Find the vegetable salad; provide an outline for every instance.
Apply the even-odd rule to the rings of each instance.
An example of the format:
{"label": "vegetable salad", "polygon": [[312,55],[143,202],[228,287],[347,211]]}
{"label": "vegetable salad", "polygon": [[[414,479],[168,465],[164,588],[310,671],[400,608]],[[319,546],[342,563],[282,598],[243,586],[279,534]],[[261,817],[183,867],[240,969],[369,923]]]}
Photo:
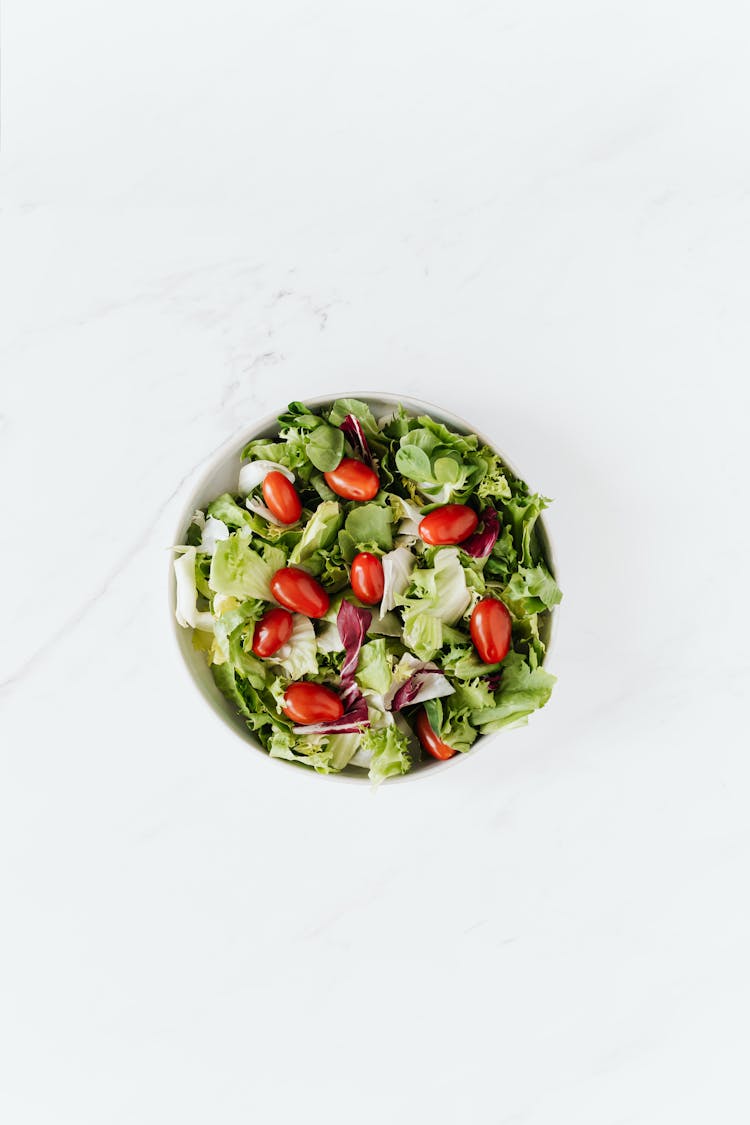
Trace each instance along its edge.
{"label": "vegetable salad", "polygon": [[512,474],[498,455],[474,436],[457,433],[427,415],[412,416],[401,406],[377,421],[366,402],[343,398],[317,412],[296,401],[280,417],[277,437],[250,441],[242,453],[236,491],[218,496],[202,511],[196,511],[174,561],[178,624],[192,630],[193,646],[205,653],[216,682],[271,756],[299,762],[325,773],[358,766],[375,782],[409,771],[425,755],[442,760],[469,750],[479,736],[521,722],[548,701],[555,679],[543,666],[550,614],[562,596],[543,552],[536,521],[549,502]]}

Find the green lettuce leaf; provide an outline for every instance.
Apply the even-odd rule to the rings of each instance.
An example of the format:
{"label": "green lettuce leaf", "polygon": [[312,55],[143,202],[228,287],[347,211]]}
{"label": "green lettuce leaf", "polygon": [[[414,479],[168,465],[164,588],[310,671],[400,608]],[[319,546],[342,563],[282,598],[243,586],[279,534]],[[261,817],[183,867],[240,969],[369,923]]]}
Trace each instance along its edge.
{"label": "green lettuce leaf", "polygon": [[540,559],[540,551],[535,532],[535,524],[541,513],[549,504],[549,500],[539,494],[531,494],[524,482],[516,479],[512,483],[512,498],[503,502],[503,509],[512,530],[515,546],[522,565],[532,566]]}
{"label": "green lettuce leaf", "polygon": [[524,724],[529,714],[545,705],[550,697],[556,678],[541,667],[532,669],[526,659],[518,653],[510,652],[503,662],[500,686],[495,694],[495,706],[473,711],[471,715],[472,722],[485,734],[511,724]]}
{"label": "green lettuce leaf", "polygon": [[240,506],[229,493],[223,493],[208,505],[207,514],[221,521],[232,529],[248,528],[253,531],[255,522],[253,515],[245,508]]}
{"label": "green lettuce leaf", "polygon": [[344,434],[340,429],[324,423],[314,430],[307,441],[307,455],[314,466],[322,472],[330,472],[338,466],[344,454]]}
{"label": "green lettuce leaf", "polygon": [[337,501],[323,501],[319,505],[305,526],[299,541],[292,551],[289,560],[291,565],[306,564],[307,560],[318,550],[328,548],[335,542],[342,520],[341,507]]}
{"label": "green lettuce leaf", "polygon": [[[461,680],[470,680],[498,670],[502,664],[487,665],[483,663],[478,656],[467,635],[462,642],[456,643],[453,639],[440,658],[441,667],[449,676]],[[444,633],[447,631],[444,626]]]}
{"label": "green lettuce leaf", "polygon": [[221,601],[225,603],[221,611],[214,614],[214,631],[216,647],[223,661],[232,659],[231,650],[231,641],[235,634],[239,636],[249,631],[251,643],[253,631],[252,624],[262,616],[268,606],[262,601],[251,598],[239,604],[236,598],[218,594],[214,600],[215,606]]}
{"label": "green lettuce leaf", "polygon": [[457,712],[462,709],[477,710],[493,706],[495,702],[494,694],[483,675],[470,680],[457,680],[453,685],[455,689],[454,695],[450,699],[450,703]]}
{"label": "green lettuce leaf", "polygon": [[270,581],[273,573],[267,563],[250,546],[247,538],[235,532],[228,539],[218,542],[211,563],[209,583],[212,590],[216,593],[234,596],[243,601],[249,598],[271,601]]}
{"label": "green lettuce leaf", "polygon": [[270,569],[273,575],[278,570],[287,566],[287,552],[279,545],[275,545],[265,544],[262,549],[262,557]]}
{"label": "green lettuce leaf", "polygon": [[414,482],[424,496],[432,502],[442,504],[467,499],[488,471],[488,459],[477,448],[477,437],[460,435],[426,416],[420,416],[414,425],[401,434],[395,457],[396,466],[403,477]]}
{"label": "green lettuce leaf", "polygon": [[333,771],[340,771],[348,764],[360,745],[362,735],[358,733],[332,734],[328,736],[328,749],[330,756],[330,766]]}
{"label": "green lettuce leaf", "polygon": [[490,580],[503,583],[507,580],[509,576],[517,567],[518,557],[511,528],[508,524],[503,527],[490,555],[486,560],[483,572],[486,580]]}
{"label": "green lettuce leaf", "polygon": [[466,581],[466,573],[460,562],[456,548],[446,547],[435,552],[433,567],[415,569],[406,597],[399,599],[403,604],[404,642],[420,659],[430,660],[443,644],[442,624],[453,625],[469,607],[471,598]]}
{"label": "green lettuce leaf", "polygon": [[295,401],[288,405],[287,411],[278,416],[279,428],[279,436],[285,439],[290,438],[294,439],[299,433],[308,434],[325,423],[320,415],[314,414],[303,402]]}
{"label": "green lettuce leaf", "polygon": [[317,772],[326,774],[341,768],[333,765],[333,752],[330,746],[330,739],[326,736],[295,737],[286,731],[276,729],[269,738],[268,747],[270,756],[300,763],[312,768]]}
{"label": "green lettuce leaf", "polygon": [[290,680],[297,680],[306,675],[314,675],[318,672],[316,635],[311,621],[306,616],[297,613],[293,615],[293,630],[289,641],[268,660],[275,665],[282,667]]}
{"label": "green lettuce leaf", "polygon": [[363,645],[360,650],[358,664],[355,679],[362,689],[384,694],[391,685],[392,677],[392,670],[388,659],[386,638],[378,638]]}
{"label": "green lettuce leaf", "polygon": [[369,728],[361,737],[360,750],[370,754],[369,778],[375,785],[387,778],[408,772],[412,765],[412,754],[408,738],[393,722],[388,725],[377,729]]}
{"label": "green lettuce leaf", "polygon": [[317,578],[329,593],[341,590],[349,583],[349,569],[343,555],[340,543],[336,541],[330,547],[317,549],[304,561],[304,568]]}
{"label": "green lettuce leaf", "polygon": [[[539,666],[543,661],[546,650],[546,646],[540,635],[540,614],[532,614],[527,616],[514,619],[513,624],[513,646],[514,650],[526,656],[532,670]],[[546,620],[542,615],[541,620]]]}
{"label": "green lettuce leaf", "polygon": [[443,705],[441,719],[437,732],[441,740],[459,752],[463,753],[469,750],[478,736],[478,732],[472,722],[472,710],[467,704],[462,704],[457,692],[452,696],[447,697],[441,701]]}
{"label": "green lettuce leaf", "polygon": [[358,550],[371,550],[390,551],[392,547],[392,530],[393,512],[390,506],[376,502],[371,502],[354,506],[346,519],[345,530]]}
{"label": "green lettuce leaf", "polygon": [[499,501],[511,498],[511,489],[509,484],[507,471],[500,457],[487,446],[483,446],[478,452],[479,457],[485,462],[485,471],[477,485],[476,494],[480,500],[490,500]]}
{"label": "green lettuce leaf", "polygon": [[442,624],[440,618],[428,612],[421,613],[417,607],[404,614],[404,639],[407,645],[420,660],[430,660],[440,648],[442,643]]}
{"label": "green lettuce leaf", "polygon": [[359,419],[367,436],[382,441],[382,435],[369,406],[359,400],[346,398],[336,400],[330,410],[328,420],[332,426],[339,427],[346,417],[350,414]]}
{"label": "green lettuce leaf", "polygon": [[234,667],[229,662],[211,666],[212,674],[217,685],[222,692],[233,704],[242,715],[249,719],[253,719],[253,712],[248,705],[244,693],[241,689],[241,683],[236,674]]}
{"label": "green lettuce leaf", "polygon": [[553,607],[561,602],[562,594],[555,580],[544,563],[540,563],[533,567],[521,567],[513,574],[502,595],[503,599],[514,614],[518,617],[534,614]]}
{"label": "green lettuce leaf", "polygon": [[300,432],[283,441],[275,442],[262,439],[251,441],[244,449],[242,453],[242,459],[253,459],[274,461],[285,466],[291,470],[303,480],[309,480],[315,469],[306,453],[307,439],[305,434]]}

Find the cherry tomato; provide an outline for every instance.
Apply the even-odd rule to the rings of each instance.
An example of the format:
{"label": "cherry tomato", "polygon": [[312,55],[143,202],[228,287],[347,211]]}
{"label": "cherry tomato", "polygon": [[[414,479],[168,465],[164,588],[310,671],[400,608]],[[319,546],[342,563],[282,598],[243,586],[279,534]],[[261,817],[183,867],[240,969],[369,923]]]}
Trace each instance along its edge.
{"label": "cherry tomato", "polygon": [[476,605],[472,613],[470,624],[470,633],[475,647],[482,661],[488,664],[501,662],[510,650],[512,626],[510,613],[503,603],[493,598],[485,598]]}
{"label": "cherry tomato", "polygon": [[455,755],[456,750],[441,740],[431,726],[426,712],[423,707],[417,716],[416,729],[421,744],[425,751],[433,757],[439,760],[445,760]]}
{"label": "cherry tomato", "polygon": [[283,711],[294,722],[301,725],[332,721],[342,716],[344,709],[342,701],[338,695],[328,687],[304,681],[300,681],[291,684],[284,693]]}
{"label": "cherry tomato", "polygon": [[419,525],[419,535],[428,545],[444,545],[460,543],[472,534],[478,525],[478,515],[468,506],[457,504],[447,504],[433,511],[423,518]]}
{"label": "cherry tomato", "polygon": [[384,573],[382,564],[379,558],[369,552],[363,552],[356,555],[351,565],[351,573],[350,578],[353,591],[357,598],[365,604],[371,605],[381,602],[384,590]]}
{"label": "cherry tomato", "polygon": [[288,609],[301,613],[312,618],[320,618],[327,612],[330,602],[329,596],[322,586],[310,575],[305,571],[294,567],[285,567],[276,572],[271,581],[271,590],[275,599]]}
{"label": "cherry tomato", "polygon": [[294,486],[282,473],[274,470],[268,473],[263,482],[262,490],[265,502],[272,514],[284,524],[292,524],[298,520],[302,511],[302,504]]}
{"label": "cherry tomato", "polygon": [[266,612],[262,618],[256,624],[253,636],[252,650],[255,655],[261,658],[270,657],[290,639],[293,629],[293,622],[292,615],[285,609],[273,608]]}
{"label": "cherry tomato", "polygon": [[348,500],[361,501],[367,501],[373,499],[379,490],[380,484],[378,476],[373,469],[361,462],[354,459],[344,458],[336,469],[324,473],[325,480],[329,487],[338,495]]}

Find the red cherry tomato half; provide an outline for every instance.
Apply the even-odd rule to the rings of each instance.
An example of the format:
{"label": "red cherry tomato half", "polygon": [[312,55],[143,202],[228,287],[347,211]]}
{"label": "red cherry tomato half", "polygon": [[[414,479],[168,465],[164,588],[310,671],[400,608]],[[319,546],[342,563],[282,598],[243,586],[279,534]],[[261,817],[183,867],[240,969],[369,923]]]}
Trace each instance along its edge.
{"label": "red cherry tomato half", "polygon": [[381,602],[384,590],[384,573],[382,564],[379,558],[369,552],[363,552],[356,555],[351,565],[351,573],[350,578],[353,591],[357,598],[365,604],[371,605]]}
{"label": "red cherry tomato half", "polygon": [[325,686],[304,681],[300,681],[290,685],[285,692],[282,708],[286,715],[294,722],[301,725],[332,721],[342,716],[344,709],[341,699],[335,692]]}
{"label": "red cherry tomato half", "polygon": [[271,581],[271,590],[275,599],[288,609],[298,612],[312,618],[320,618],[327,612],[330,602],[328,594],[316,580],[306,572],[294,567],[285,567],[276,572]]}
{"label": "red cherry tomato half", "polygon": [[302,503],[293,484],[281,473],[275,470],[268,473],[264,479],[262,489],[265,502],[268,508],[274,516],[284,524],[291,524],[298,520],[302,511]]}
{"label": "red cherry tomato half", "polygon": [[426,711],[421,708],[416,721],[416,729],[421,744],[425,751],[433,757],[439,760],[445,760],[455,755],[456,750],[441,740],[432,728]]}
{"label": "red cherry tomato half", "polygon": [[324,473],[325,481],[334,492],[345,499],[357,501],[367,501],[373,499],[379,490],[380,485],[378,476],[373,469],[361,462],[354,459],[344,458],[336,469]]}
{"label": "red cherry tomato half", "polygon": [[262,618],[256,624],[253,636],[252,650],[255,655],[261,658],[270,657],[290,639],[293,629],[293,617],[286,609],[273,608],[266,612]]}
{"label": "red cherry tomato half", "polygon": [[511,642],[512,623],[510,613],[503,603],[493,598],[485,598],[476,605],[472,613],[470,624],[470,633],[475,647],[482,661],[488,664],[493,664],[502,661],[509,651]]}
{"label": "red cherry tomato half", "polygon": [[460,543],[471,535],[477,527],[478,519],[477,513],[467,506],[458,504],[448,504],[436,509],[423,518],[419,525],[419,533],[424,542],[430,545],[444,545]]}

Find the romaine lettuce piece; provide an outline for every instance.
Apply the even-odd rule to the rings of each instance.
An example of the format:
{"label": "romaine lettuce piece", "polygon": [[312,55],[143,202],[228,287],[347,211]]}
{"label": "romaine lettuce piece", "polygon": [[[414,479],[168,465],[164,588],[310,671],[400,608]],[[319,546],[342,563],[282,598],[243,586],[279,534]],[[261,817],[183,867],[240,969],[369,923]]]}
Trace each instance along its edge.
{"label": "romaine lettuce piece", "polygon": [[228,663],[224,663],[217,665],[212,665],[211,669],[215,682],[222,692],[246,718],[252,718],[253,713],[250,709],[238,682],[234,667]]}
{"label": "romaine lettuce piece", "polygon": [[303,529],[301,538],[292,551],[290,557],[290,565],[304,565],[311,555],[318,550],[328,548],[334,543],[342,521],[341,507],[337,501],[322,501]]}
{"label": "romaine lettuce piece", "polygon": [[356,676],[357,683],[364,690],[384,694],[390,686],[393,673],[388,657],[386,641],[383,637],[362,645],[359,654]]}
{"label": "romaine lettuce piece", "polygon": [[438,617],[428,612],[421,613],[415,609],[404,614],[404,641],[420,660],[429,660],[436,654],[442,644],[442,626]]}
{"label": "romaine lettuce piece", "polygon": [[345,768],[356,752],[361,740],[361,734],[357,732],[342,734],[332,734],[327,736],[328,742],[328,749],[330,756],[330,766],[332,770],[339,771]]}
{"label": "romaine lettuce piece", "polygon": [[317,644],[314,628],[310,619],[296,612],[293,616],[293,630],[289,641],[268,658],[268,662],[282,667],[290,680],[296,680],[306,675],[315,675],[318,670],[316,654]]}
{"label": "romaine lettuce piece", "polygon": [[209,581],[210,587],[215,593],[231,595],[243,600],[251,598],[267,601],[273,600],[270,588],[270,581],[273,575],[272,570],[256,551],[251,548],[247,538],[235,532],[228,539],[218,543],[212,560]]}
{"label": "romaine lettuce piece", "polygon": [[205,611],[198,611],[197,606],[198,591],[196,581],[196,547],[188,547],[175,559],[173,565],[176,582],[176,600],[175,613],[178,624],[212,633],[214,625],[212,613]]}
{"label": "romaine lettuce piece", "polygon": [[381,560],[384,576],[384,589],[379,614],[381,618],[397,604],[400,598],[404,595],[410,584],[412,573],[417,561],[415,555],[407,547],[399,547],[383,555]]}
{"label": "romaine lettuce piece", "polygon": [[421,659],[430,660],[442,645],[442,623],[454,624],[471,604],[471,595],[467,587],[465,572],[459,560],[457,548],[442,548],[435,553],[433,568],[418,568],[413,572],[411,585],[403,601],[404,643]]}

